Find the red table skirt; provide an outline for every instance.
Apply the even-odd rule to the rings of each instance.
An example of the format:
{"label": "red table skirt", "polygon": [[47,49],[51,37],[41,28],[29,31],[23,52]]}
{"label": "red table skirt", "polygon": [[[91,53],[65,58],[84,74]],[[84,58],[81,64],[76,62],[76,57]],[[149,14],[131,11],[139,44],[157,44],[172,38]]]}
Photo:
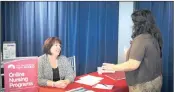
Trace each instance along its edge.
{"label": "red table skirt", "polygon": [[[39,92],[64,92],[75,88],[82,87],[86,88],[86,89],[95,91],[96,92],[129,92],[128,89],[128,85],[127,87],[126,81],[125,79],[119,80],[114,80],[109,78],[102,74],[103,75],[98,75],[98,73],[96,72],[92,72],[94,73],[89,73],[89,75],[91,75],[99,77],[101,77],[105,78],[98,83],[105,84],[115,85],[114,86],[112,90],[101,89],[93,88],[91,87],[93,86],[89,86],[87,85],[81,84],[74,82],[70,84],[64,89],[57,88],[45,87],[39,87]],[[76,77],[75,81],[79,79],[81,77],[87,75],[87,74],[84,75]],[[120,74],[118,73],[117,73],[118,75]]]}

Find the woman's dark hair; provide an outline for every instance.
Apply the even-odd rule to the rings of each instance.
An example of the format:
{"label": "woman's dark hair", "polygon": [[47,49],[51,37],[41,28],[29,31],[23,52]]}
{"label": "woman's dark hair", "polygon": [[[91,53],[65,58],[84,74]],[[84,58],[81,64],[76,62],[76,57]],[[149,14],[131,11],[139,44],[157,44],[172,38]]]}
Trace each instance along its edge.
{"label": "woman's dark hair", "polygon": [[[55,37],[51,37],[47,39],[46,39],[43,46],[43,52],[46,54],[52,55],[52,53],[50,51],[51,47],[56,43],[59,43],[61,46],[61,40],[59,38]],[[61,53],[60,51],[60,53],[59,56]]]}
{"label": "woman's dark hair", "polygon": [[133,28],[132,39],[133,39],[137,36],[144,33],[148,33],[152,35],[152,37],[153,37],[157,40],[161,51],[161,56],[162,54],[162,47],[163,43],[161,34],[159,29],[156,27],[155,20],[151,12],[152,11],[146,10],[137,10],[139,11],[134,11],[131,16],[132,18],[133,24],[134,24]]}

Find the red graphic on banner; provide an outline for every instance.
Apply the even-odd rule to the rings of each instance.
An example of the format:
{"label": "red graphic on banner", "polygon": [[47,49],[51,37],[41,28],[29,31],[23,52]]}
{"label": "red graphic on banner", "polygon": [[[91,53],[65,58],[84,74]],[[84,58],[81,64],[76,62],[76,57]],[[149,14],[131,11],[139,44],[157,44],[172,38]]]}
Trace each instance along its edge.
{"label": "red graphic on banner", "polygon": [[38,57],[33,57],[35,58],[31,57],[33,58],[28,58],[16,60],[14,60],[10,62],[4,64],[4,70],[5,86],[5,92],[38,92],[37,75],[37,67]]}

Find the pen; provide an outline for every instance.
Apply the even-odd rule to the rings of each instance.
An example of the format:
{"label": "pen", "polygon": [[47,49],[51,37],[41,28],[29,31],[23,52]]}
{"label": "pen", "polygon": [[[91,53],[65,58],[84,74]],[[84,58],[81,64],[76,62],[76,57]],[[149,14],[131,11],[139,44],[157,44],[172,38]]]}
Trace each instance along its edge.
{"label": "pen", "polygon": [[104,85],[106,87],[108,86],[104,84],[101,85]]}

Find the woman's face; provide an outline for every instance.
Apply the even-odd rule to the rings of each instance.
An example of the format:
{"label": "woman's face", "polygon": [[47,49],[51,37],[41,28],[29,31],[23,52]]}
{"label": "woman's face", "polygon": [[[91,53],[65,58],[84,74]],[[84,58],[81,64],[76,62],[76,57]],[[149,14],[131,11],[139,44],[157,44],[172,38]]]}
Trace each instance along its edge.
{"label": "woman's face", "polygon": [[60,54],[61,48],[61,44],[57,42],[58,43],[53,44],[53,45],[50,50],[50,52],[53,54],[51,55],[58,56]]}

